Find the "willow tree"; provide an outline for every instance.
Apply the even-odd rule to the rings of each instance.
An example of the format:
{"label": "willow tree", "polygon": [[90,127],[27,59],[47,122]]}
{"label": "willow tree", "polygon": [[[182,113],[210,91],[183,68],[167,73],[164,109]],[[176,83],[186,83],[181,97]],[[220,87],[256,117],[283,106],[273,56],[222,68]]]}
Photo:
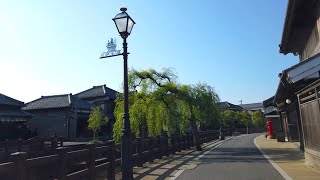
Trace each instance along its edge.
{"label": "willow tree", "polygon": [[[161,73],[152,69],[143,71],[139,71],[132,69],[129,74],[129,91],[131,92],[129,96],[130,120],[133,133],[138,136],[145,136],[146,132],[148,136],[154,136],[159,135],[166,131],[169,136],[175,133],[185,133],[188,128],[192,130],[197,151],[201,149],[197,127],[197,123],[209,123],[214,124],[217,119],[218,112],[217,103],[219,99],[218,96],[211,87],[205,84],[198,84],[194,86],[181,85],[176,82],[177,77],[171,69],[164,69]],[[123,98],[120,95],[116,103],[116,108],[115,112],[117,120],[115,125],[114,134],[115,141],[121,139]]]}
{"label": "willow tree", "polygon": [[234,126],[234,121],[236,118],[236,112],[230,110],[226,110],[222,112],[221,115],[223,120],[224,126],[228,127],[229,128]]}
{"label": "willow tree", "polygon": [[260,111],[255,111],[252,116],[253,124],[258,127],[264,127],[265,125],[264,116],[262,112]]}
{"label": "willow tree", "polygon": [[[167,84],[175,80],[175,76],[170,70],[166,70],[161,74],[162,78],[156,78],[156,76],[151,78],[151,74],[156,74],[157,72],[153,70],[143,71],[139,72],[133,69],[129,72],[129,108],[130,118],[131,132],[137,136],[143,137],[160,135],[165,129],[170,135],[176,129],[177,123],[173,122],[172,120],[177,113],[175,108],[171,108],[176,104],[175,99],[171,94],[165,94],[163,90],[158,88],[160,87],[156,84],[166,84],[166,86],[170,86]],[[116,106],[115,110],[116,122],[114,126],[114,139],[118,142],[121,140],[123,123],[123,95],[118,93],[118,97],[116,101]]]}
{"label": "willow tree", "polygon": [[245,126],[247,130],[247,133],[249,133],[249,126],[253,125],[252,124],[252,119],[250,115],[247,111],[242,111],[239,113],[241,118],[240,121],[241,125]]}

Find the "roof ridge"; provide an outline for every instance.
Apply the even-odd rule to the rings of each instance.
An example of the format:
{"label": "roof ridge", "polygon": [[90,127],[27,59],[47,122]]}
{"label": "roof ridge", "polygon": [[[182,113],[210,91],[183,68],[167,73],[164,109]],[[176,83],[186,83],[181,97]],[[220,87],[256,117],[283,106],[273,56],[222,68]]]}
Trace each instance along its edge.
{"label": "roof ridge", "polygon": [[22,105],[26,104],[23,102],[8,96],[1,93],[0,94],[0,95],[4,96],[4,97],[17,102],[18,103],[22,104]]}
{"label": "roof ridge", "polygon": [[74,95],[78,95],[82,93],[86,92],[90,90],[95,89],[95,88],[104,86],[105,85],[100,85],[98,86],[94,86],[91,88],[87,89],[83,91],[81,91],[78,93],[74,94]]}
{"label": "roof ridge", "polygon": [[58,97],[67,96],[71,94],[72,96],[72,93],[68,93],[70,94],[65,94],[53,95],[43,96],[42,94],[41,98],[55,97]]}
{"label": "roof ridge", "polygon": [[106,95],[107,94],[106,89],[106,85],[105,84],[102,86],[104,94]]}
{"label": "roof ridge", "polygon": [[116,92],[119,92],[113,89],[108,87],[108,86],[104,86],[107,88]]}
{"label": "roof ridge", "polygon": [[74,97],[73,96],[70,92],[70,94],[68,94],[68,97],[69,105],[72,104],[72,99],[70,99]]}
{"label": "roof ridge", "polygon": [[227,101],[226,100],[226,104],[230,107],[231,107],[230,103]]}

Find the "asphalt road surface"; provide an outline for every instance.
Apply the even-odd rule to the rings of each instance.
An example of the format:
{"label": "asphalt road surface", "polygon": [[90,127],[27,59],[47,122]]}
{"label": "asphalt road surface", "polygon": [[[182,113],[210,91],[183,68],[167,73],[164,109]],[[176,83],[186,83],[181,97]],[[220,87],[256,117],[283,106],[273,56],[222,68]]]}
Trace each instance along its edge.
{"label": "asphalt road surface", "polygon": [[200,158],[201,164],[192,170],[186,170],[176,179],[183,180],[234,180],[282,180],[284,179],[280,174],[263,156],[259,150],[254,143],[254,138],[262,134],[250,134],[232,138],[232,139],[224,142],[219,146],[215,148],[210,150],[207,154]]}

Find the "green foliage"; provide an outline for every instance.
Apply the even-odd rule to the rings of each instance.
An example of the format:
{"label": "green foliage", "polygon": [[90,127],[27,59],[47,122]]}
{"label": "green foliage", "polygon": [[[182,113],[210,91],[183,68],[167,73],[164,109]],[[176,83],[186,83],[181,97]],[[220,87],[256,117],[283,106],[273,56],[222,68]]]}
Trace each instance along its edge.
{"label": "green foliage", "polygon": [[241,111],[243,112],[237,113],[239,114],[241,119],[240,120],[241,125],[248,127],[250,127],[252,124],[252,122],[250,114],[246,111]]}
{"label": "green foliage", "polygon": [[95,142],[96,138],[96,135],[100,129],[104,124],[108,123],[109,119],[106,117],[104,117],[101,111],[100,107],[93,107],[90,112],[90,114],[88,122],[88,128],[93,131],[94,135],[93,139]]}
{"label": "green foliage", "polygon": [[[132,69],[129,74],[129,103],[130,118],[131,132],[138,136],[144,137],[161,135],[163,132],[167,132],[169,136],[174,133],[178,132],[183,134],[187,131],[190,131],[193,121],[213,127],[218,127],[219,121],[219,109],[217,103],[220,99],[212,87],[204,83],[199,83],[196,85],[180,85],[177,81],[177,77],[172,69],[164,69],[160,72],[153,69],[139,71]],[[115,114],[116,118],[116,122],[114,126],[114,138],[116,142],[121,141],[123,122],[123,98],[121,94],[119,94],[116,103]]]}
{"label": "green foliage", "polygon": [[253,114],[253,123],[254,125],[259,127],[263,127],[265,126],[265,122],[263,113],[260,111],[255,111]]}
{"label": "green foliage", "polygon": [[230,110],[226,110],[222,112],[221,111],[221,115],[223,122],[224,126],[229,127],[233,127],[234,120],[236,120],[236,112]]}

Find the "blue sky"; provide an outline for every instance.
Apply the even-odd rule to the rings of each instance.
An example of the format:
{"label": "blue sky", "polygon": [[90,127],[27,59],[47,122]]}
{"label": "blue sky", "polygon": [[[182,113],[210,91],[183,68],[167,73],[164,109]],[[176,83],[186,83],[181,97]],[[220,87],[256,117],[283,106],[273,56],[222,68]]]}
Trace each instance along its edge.
{"label": "blue sky", "polygon": [[119,12],[119,8],[124,5],[128,8],[128,12],[137,23],[128,39],[129,57],[129,68],[146,69],[153,68],[159,70],[165,67],[170,67],[174,68],[179,77],[180,83],[187,84],[194,84],[198,82],[205,82],[214,87],[222,101],[227,101],[238,104],[241,99],[245,103],[260,102],[274,95],[279,82],[278,73],[299,62],[296,56],[279,54],[278,44],[281,40],[287,1],[271,0],[258,1],[254,0],[241,1],[237,0],[224,1],[212,0],[201,0],[195,1],[187,0],[129,0],[125,1],[97,0],[92,1],[80,0],[60,0],[50,1],[30,0],[26,1],[10,0],[2,0],[0,4],[0,75],[1,79],[0,92],[24,102],[28,102],[44,95],[75,93],[88,89],[95,85],[105,84],[109,87],[120,91],[123,78],[123,64],[122,57],[100,60],[100,53],[106,50],[105,45],[110,38],[116,37],[120,49],[121,40],[111,19]]}

